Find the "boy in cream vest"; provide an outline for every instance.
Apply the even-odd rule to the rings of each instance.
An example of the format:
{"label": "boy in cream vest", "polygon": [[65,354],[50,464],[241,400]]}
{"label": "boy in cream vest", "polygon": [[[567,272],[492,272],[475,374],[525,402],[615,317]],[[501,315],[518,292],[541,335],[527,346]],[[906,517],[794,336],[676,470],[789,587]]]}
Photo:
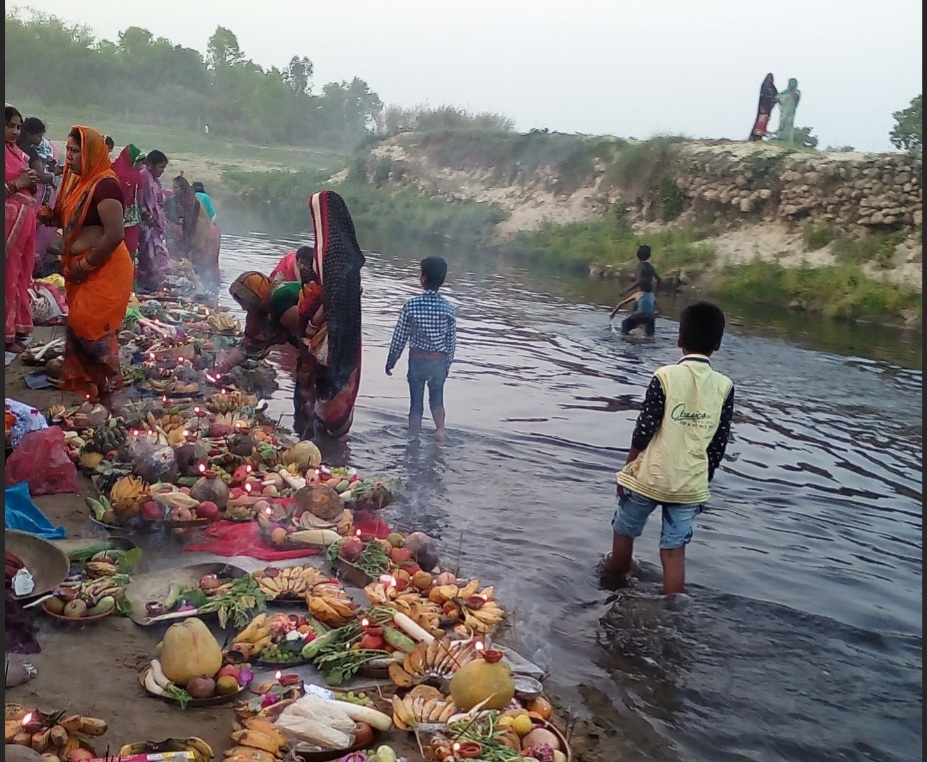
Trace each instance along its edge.
{"label": "boy in cream vest", "polygon": [[676,364],[658,368],[648,388],[634,431],[626,464],[617,475],[618,508],[612,522],[614,533],[612,553],[607,560],[608,570],[623,578],[631,569],[634,539],[640,536],[648,517],[658,506],[662,506],[662,526],[659,546],[666,595],[683,592],[685,577],[685,547],[691,541],[694,520],[710,496],[709,484],[722,460],[726,448],[733,411],[734,390],[732,380],[711,368],[709,356],[720,348],[725,324],[723,313],[713,304],[702,302],[686,307],[680,319],[678,344],[684,355]]}

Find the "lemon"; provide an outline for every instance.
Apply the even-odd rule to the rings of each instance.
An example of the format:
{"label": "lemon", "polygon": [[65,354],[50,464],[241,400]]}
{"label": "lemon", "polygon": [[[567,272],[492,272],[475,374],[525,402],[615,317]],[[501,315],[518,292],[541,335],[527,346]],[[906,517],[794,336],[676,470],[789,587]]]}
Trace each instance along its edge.
{"label": "lemon", "polygon": [[526,735],[532,731],[534,727],[532,719],[526,714],[514,718],[512,727],[519,736],[522,737]]}
{"label": "lemon", "polygon": [[515,718],[510,716],[503,716],[498,720],[497,725],[498,727],[509,728],[515,729]]}

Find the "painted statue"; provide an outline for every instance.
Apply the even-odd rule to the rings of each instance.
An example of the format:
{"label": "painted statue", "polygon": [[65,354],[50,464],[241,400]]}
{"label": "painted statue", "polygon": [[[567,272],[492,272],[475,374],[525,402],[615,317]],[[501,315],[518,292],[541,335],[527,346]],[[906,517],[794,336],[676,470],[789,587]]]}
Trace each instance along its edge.
{"label": "painted statue", "polygon": [[780,111],[780,119],[776,137],[784,142],[795,143],[795,113],[801,97],[796,78],[790,78],[786,89],[778,94],[778,100]]}
{"label": "painted statue", "polygon": [[751,141],[761,141],[766,135],[769,121],[773,107],[776,105],[778,94],[774,81],[773,74],[769,72],[761,85],[757,115],[749,139]]}

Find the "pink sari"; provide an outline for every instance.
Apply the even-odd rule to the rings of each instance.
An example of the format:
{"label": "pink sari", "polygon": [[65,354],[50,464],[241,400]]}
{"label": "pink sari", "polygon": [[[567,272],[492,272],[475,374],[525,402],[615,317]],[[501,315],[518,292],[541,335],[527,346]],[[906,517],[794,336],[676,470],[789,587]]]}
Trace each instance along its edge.
{"label": "pink sari", "polygon": [[[29,289],[31,285],[36,253],[36,222],[35,199],[28,190],[22,190],[5,199],[5,339],[8,344],[14,342],[17,336],[29,336],[32,332],[33,324]],[[29,168],[28,159],[24,153],[14,145],[7,144],[5,150],[5,182],[13,181]]]}

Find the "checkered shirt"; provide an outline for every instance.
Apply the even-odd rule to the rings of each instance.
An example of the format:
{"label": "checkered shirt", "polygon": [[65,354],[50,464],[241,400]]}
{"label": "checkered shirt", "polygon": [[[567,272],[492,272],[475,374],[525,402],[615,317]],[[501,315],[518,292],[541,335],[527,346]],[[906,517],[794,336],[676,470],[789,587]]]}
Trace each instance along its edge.
{"label": "checkered shirt", "polygon": [[393,334],[386,365],[388,370],[392,370],[402,353],[407,342],[412,350],[430,353],[437,352],[444,353],[447,357],[448,367],[453,362],[456,346],[456,331],[455,310],[452,304],[436,291],[426,290],[421,294],[406,301],[402,309]]}

